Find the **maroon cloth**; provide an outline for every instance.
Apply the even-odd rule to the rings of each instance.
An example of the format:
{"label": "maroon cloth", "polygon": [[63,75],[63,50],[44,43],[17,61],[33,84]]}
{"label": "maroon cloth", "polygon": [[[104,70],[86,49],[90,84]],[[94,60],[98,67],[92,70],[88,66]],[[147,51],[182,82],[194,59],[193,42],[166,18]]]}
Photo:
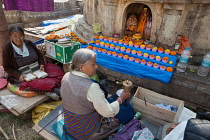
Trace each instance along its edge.
{"label": "maroon cloth", "polygon": [[26,88],[30,88],[30,90],[37,92],[43,92],[47,91],[51,92],[53,88],[60,88],[61,84],[62,77],[63,77],[65,73],[64,73],[62,68],[59,66],[55,64],[49,63],[45,65],[45,72],[49,73],[48,74],[48,77],[47,77],[43,79],[36,79],[32,81],[28,82],[22,82],[19,88],[21,90],[25,90]]}
{"label": "maroon cloth", "polygon": [[42,12],[54,12],[54,0],[3,0],[4,6],[5,6],[5,10],[18,10],[25,11]]}

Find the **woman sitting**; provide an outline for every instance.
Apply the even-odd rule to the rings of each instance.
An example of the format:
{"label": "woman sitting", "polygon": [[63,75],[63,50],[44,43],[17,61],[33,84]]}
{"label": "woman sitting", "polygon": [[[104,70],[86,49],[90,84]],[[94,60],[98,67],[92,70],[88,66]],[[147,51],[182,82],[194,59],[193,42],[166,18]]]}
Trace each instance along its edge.
{"label": "woman sitting", "polygon": [[[44,59],[41,53],[31,41],[24,39],[25,35],[23,29],[19,26],[13,26],[9,29],[9,33],[11,41],[7,44],[3,51],[3,65],[4,69],[8,74],[8,82],[11,83],[7,85],[14,85],[17,87],[21,87],[19,88],[23,90],[26,88],[36,92],[51,91],[53,90],[53,88],[59,87],[62,78],[64,74],[63,69],[59,68],[53,64],[50,64],[44,65]],[[26,78],[25,74],[32,72],[39,69],[48,73],[48,78],[42,79],[36,79],[30,82],[26,82],[25,78]],[[19,93],[21,92],[20,90],[17,94],[28,97],[35,95],[36,94],[29,94],[27,95]],[[52,71],[52,70],[56,70],[57,71]]]}
{"label": "woman sitting", "polygon": [[[99,84],[93,82],[89,77],[94,76],[98,67],[96,63],[96,53],[91,50],[87,49],[78,49],[74,54],[72,58],[72,62],[71,67],[72,71],[65,74],[62,80],[61,89],[61,93],[62,101],[64,109],[64,124],[66,129],[68,133],[76,139],[86,140],[99,128],[100,124],[101,116],[106,117],[114,117],[119,111],[119,105],[126,99],[130,97],[130,92],[124,91],[122,93],[118,99],[110,104],[106,99],[104,93],[100,88]],[[91,139],[95,139],[92,136]]]}

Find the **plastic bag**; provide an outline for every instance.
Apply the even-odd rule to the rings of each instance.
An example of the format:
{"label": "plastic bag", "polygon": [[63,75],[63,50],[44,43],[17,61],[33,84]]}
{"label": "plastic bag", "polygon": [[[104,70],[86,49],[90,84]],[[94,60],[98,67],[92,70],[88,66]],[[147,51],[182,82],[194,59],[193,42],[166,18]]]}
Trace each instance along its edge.
{"label": "plastic bag", "polygon": [[94,33],[96,33],[96,34],[100,32],[101,32],[101,24],[97,23],[96,23],[92,24],[92,25]]}
{"label": "plastic bag", "polygon": [[6,96],[1,96],[0,99],[0,103],[7,107],[9,109],[10,109],[15,106],[19,104],[20,104],[20,100],[18,100],[18,96],[16,95],[4,95]]}
{"label": "plastic bag", "polygon": [[[189,39],[183,35],[182,34],[180,41],[180,47],[178,51],[178,54],[181,54],[183,50],[185,50],[186,47],[190,47],[191,50],[192,48],[190,44]],[[191,52],[192,54],[192,49]]]}
{"label": "plastic bag", "polygon": [[32,111],[32,121],[36,124],[43,118],[48,114],[54,109],[62,103],[62,101],[53,101],[55,102],[45,103],[44,103],[35,107]]}

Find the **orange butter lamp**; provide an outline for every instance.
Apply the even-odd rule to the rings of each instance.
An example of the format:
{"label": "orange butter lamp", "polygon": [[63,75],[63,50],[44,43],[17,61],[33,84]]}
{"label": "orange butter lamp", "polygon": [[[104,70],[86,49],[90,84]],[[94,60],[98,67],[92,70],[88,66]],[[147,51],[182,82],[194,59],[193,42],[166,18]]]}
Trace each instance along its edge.
{"label": "orange butter lamp", "polygon": [[119,53],[118,56],[123,56],[123,54],[121,53]]}
{"label": "orange butter lamp", "polygon": [[171,51],[170,53],[172,56],[176,55],[176,52],[175,51]]}
{"label": "orange butter lamp", "polygon": [[153,63],[150,61],[146,63],[151,64]]}
{"label": "orange butter lamp", "polygon": [[166,61],[170,60],[169,59],[168,57],[163,57],[162,59]]}
{"label": "orange butter lamp", "polygon": [[99,43],[100,43],[100,40],[97,40],[94,42]]}
{"label": "orange butter lamp", "polygon": [[104,39],[108,39],[108,37],[106,36],[104,36]]}
{"label": "orange butter lamp", "polygon": [[173,72],[173,68],[172,67],[168,67],[165,69],[169,72]]}
{"label": "orange butter lamp", "polygon": [[94,48],[90,45],[89,44],[88,49],[92,49]]}
{"label": "orange butter lamp", "polygon": [[151,54],[150,57],[155,57],[155,55],[153,54]]}
{"label": "orange butter lamp", "polygon": [[99,39],[99,37],[98,36],[94,36],[94,39]]}
{"label": "orange butter lamp", "polygon": [[125,58],[126,58],[130,57],[127,55],[122,56]]}
{"label": "orange butter lamp", "polygon": [[163,47],[161,47],[157,49],[160,51],[164,51]]}
{"label": "orange butter lamp", "polygon": [[115,51],[111,53],[113,54],[113,55],[117,53]]}
{"label": "orange butter lamp", "polygon": [[141,62],[146,62],[146,60],[144,59],[142,59]]}
{"label": "orange butter lamp", "polygon": [[140,59],[138,58],[134,59],[137,61],[140,61]]}

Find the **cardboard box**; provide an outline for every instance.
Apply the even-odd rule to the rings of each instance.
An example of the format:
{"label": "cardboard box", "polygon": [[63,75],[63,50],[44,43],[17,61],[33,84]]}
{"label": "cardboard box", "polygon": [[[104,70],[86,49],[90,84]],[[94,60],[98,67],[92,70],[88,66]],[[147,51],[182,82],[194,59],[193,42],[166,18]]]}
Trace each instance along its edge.
{"label": "cardboard box", "polygon": [[[184,107],[184,101],[169,97],[162,95],[147,89],[140,87],[139,86],[132,100],[133,107],[135,111],[138,111],[142,113],[142,117],[150,121],[151,122],[158,124],[163,125],[167,123],[178,122],[181,114]],[[161,108],[157,106],[154,105],[157,104],[161,104],[161,103],[165,105],[172,105],[178,107],[178,108],[177,112],[175,112]]]}
{"label": "cardboard box", "polygon": [[73,53],[78,49],[80,48],[80,43],[72,41],[69,42],[71,43],[65,44],[56,44],[56,43],[45,40],[46,52],[46,56],[50,57],[64,64],[70,62],[72,58]]}

